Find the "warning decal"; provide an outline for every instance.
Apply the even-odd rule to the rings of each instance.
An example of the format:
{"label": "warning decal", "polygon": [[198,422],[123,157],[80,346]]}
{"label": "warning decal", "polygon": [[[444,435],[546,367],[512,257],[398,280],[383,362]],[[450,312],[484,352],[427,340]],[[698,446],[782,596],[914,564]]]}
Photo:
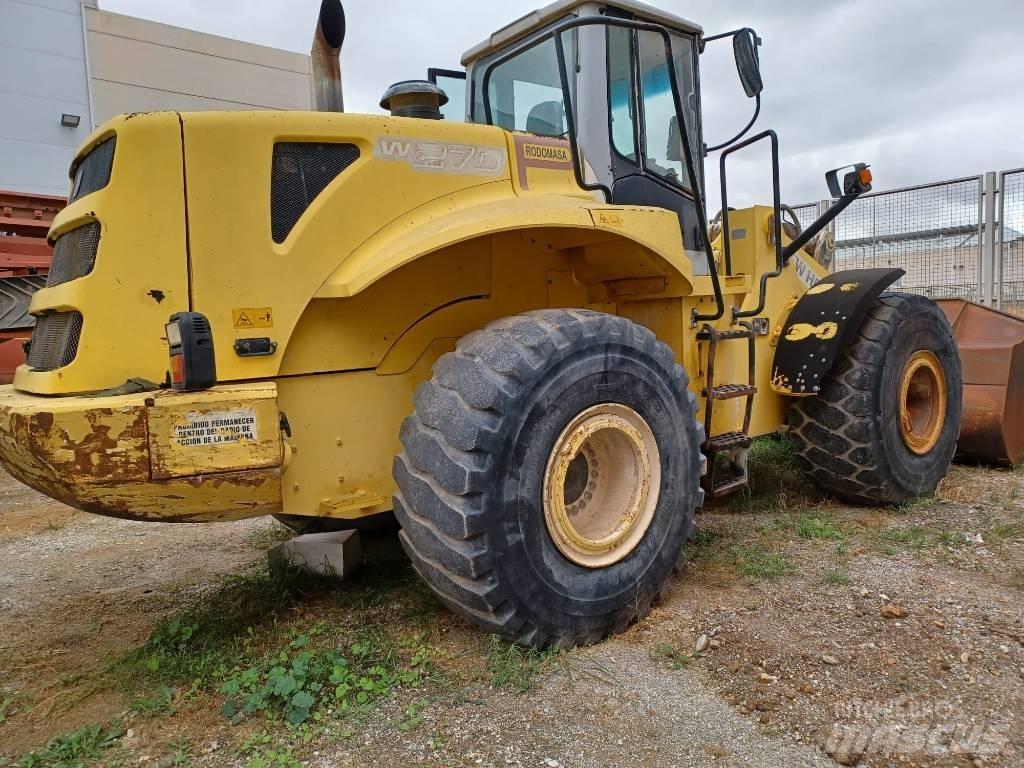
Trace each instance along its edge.
{"label": "warning decal", "polygon": [[240,408],[236,409],[204,412],[189,412],[185,414],[183,422],[175,425],[173,432],[173,443],[180,447],[193,447],[223,445],[254,441],[258,439],[256,412],[254,408]]}
{"label": "warning decal", "polygon": [[233,324],[236,329],[263,328],[268,328],[273,327],[272,308],[268,307],[262,307],[258,308],[237,308],[232,310]]}

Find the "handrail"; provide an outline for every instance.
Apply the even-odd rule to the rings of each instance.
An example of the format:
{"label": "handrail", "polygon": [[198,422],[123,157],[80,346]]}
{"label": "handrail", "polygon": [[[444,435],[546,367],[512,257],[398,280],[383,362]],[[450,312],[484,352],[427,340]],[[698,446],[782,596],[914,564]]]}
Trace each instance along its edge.
{"label": "handrail", "polygon": [[754,317],[764,312],[766,300],[767,280],[781,275],[785,263],[782,242],[779,156],[778,137],[774,130],[768,129],[725,150],[720,156],[720,179],[722,199],[722,228],[726,274],[731,274],[731,232],[728,221],[729,217],[726,165],[728,156],[741,149],[768,138],[771,144],[774,218],[774,242],[776,254],[776,267],[773,272],[761,274],[759,288],[759,302],[753,310],[740,310],[733,308],[733,322],[741,318]]}

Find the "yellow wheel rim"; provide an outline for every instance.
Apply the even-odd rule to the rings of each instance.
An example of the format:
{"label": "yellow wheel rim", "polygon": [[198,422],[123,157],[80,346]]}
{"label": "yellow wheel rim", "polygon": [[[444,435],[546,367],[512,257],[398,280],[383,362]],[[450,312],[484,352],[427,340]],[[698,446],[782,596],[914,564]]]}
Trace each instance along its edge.
{"label": "yellow wheel rim", "polygon": [[574,563],[591,568],[607,567],[623,559],[639,544],[653,520],[660,492],[661,471],[660,456],[652,430],[640,415],[628,407],[617,404],[602,404],[586,409],[571,421],[556,440],[548,459],[544,479],[543,501],[546,526],[553,541],[561,553]]}
{"label": "yellow wheel rim", "polygon": [[904,367],[900,380],[899,415],[900,434],[906,446],[914,453],[924,455],[933,449],[938,441],[944,427],[948,394],[945,376],[938,358],[931,351],[919,350],[913,354]]}

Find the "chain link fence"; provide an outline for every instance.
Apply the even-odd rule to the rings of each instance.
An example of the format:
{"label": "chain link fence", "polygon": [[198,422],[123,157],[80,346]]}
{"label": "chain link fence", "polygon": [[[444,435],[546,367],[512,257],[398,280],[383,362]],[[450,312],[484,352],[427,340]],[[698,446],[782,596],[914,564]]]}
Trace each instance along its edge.
{"label": "chain link fence", "polygon": [[998,306],[1005,311],[1024,316],[1024,169],[1000,173],[1000,187],[1001,193],[999,238],[1000,248],[1000,258],[998,274]]}
{"label": "chain link fence", "polygon": [[798,219],[798,224],[804,229],[818,217],[820,208],[818,203],[812,203],[803,205],[791,206]]}
{"label": "chain link fence", "polygon": [[[899,266],[907,272],[894,288],[935,298],[962,298],[987,304],[1024,317],[1024,168],[863,195],[845,210],[832,225],[835,242],[834,270]],[[807,227],[828,202],[793,206],[802,226]]]}

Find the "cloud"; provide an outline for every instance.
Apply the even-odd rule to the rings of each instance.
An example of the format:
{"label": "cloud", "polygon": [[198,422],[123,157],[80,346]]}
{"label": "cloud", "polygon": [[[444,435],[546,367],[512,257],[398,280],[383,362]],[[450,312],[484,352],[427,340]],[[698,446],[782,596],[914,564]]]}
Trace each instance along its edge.
{"label": "cloud", "polygon": [[[764,105],[758,128],[773,128],[780,134],[783,200],[803,203],[825,196],[824,171],[856,161],[871,162],[879,188],[888,188],[1024,165],[1024,150],[1019,139],[1024,107],[1016,95],[1024,65],[1024,14],[1015,0],[829,0],[788,0],[784,3],[755,0],[661,0],[660,6],[699,22],[709,34],[752,25],[765,40],[760,52],[765,83]],[[469,0],[350,0],[346,4],[349,34],[342,57],[347,108],[377,113],[380,95],[392,81],[424,76],[428,66],[457,67],[463,51],[548,0],[506,0],[498,4]],[[100,0],[102,8],[284,49],[307,52],[320,0]],[[711,143],[731,135],[748,120],[752,106],[738,85],[728,40],[711,44],[702,59],[702,96],[705,113],[705,137]],[[729,159],[730,201],[734,206],[770,200],[770,171],[765,153],[753,151]],[[708,159],[709,210],[718,210],[717,156]]]}

